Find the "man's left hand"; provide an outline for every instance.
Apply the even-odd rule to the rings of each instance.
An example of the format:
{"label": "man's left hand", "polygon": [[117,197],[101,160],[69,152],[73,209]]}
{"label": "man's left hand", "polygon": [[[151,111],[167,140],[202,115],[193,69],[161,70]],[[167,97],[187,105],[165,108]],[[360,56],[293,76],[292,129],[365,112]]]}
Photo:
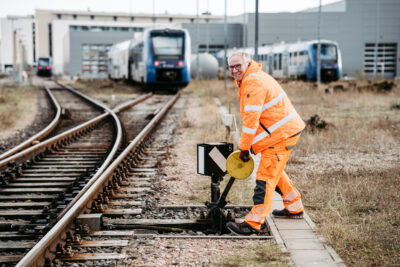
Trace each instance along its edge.
{"label": "man's left hand", "polygon": [[240,155],[239,153],[239,157],[242,161],[246,162],[250,160],[249,150],[241,150]]}

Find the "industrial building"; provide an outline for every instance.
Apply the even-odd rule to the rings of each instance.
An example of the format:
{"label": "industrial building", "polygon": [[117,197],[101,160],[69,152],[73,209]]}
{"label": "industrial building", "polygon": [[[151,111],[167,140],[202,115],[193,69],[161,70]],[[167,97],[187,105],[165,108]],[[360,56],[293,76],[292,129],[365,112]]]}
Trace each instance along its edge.
{"label": "industrial building", "polygon": [[[54,66],[54,73],[72,76],[79,75],[92,78],[101,78],[106,76],[105,55],[109,47],[114,43],[132,38],[146,27],[160,26],[181,27],[187,28],[191,35],[193,53],[207,51],[213,53],[223,48],[225,40],[224,34],[225,30],[223,16],[216,16],[206,13],[199,16],[199,25],[194,15],[106,13],[86,11],[82,12],[47,10],[36,10],[35,17],[19,18],[9,17],[1,20],[0,59],[0,70],[13,64],[13,48],[20,44],[24,46],[24,53],[17,53],[19,59],[14,59],[21,62],[24,54],[26,65],[35,64],[35,58],[42,56],[52,56]],[[322,6],[320,14],[317,8],[309,9],[294,13],[259,13],[259,46],[268,44],[296,42],[300,40],[314,40],[318,38],[337,41],[340,45],[343,62],[343,74],[350,76],[362,75],[369,76],[379,76],[390,78],[400,75],[400,21],[398,17],[400,10],[400,0],[345,0]],[[255,12],[228,17],[227,33],[227,48],[254,46],[255,34]],[[23,22],[25,26],[21,27],[16,25]]]}
{"label": "industrial building", "polygon": [[37,56],[36,51],[36,45],[35,30],[36,30],[34,17],[32,15],[28,16],[10,16],[0,19],[0,71],[5,71],[13,68],[14,63],[18,63],[22,69],[27,67],[25,66],[35,64]]}
{"label": "industrial building", "polygon": [[[340,47],[343,61],[343,74],[350,76],[361,74],[368,76],[374,76],[374,67],[377,66],[377,75],[392,78],[400,75],[400,21],[399,17],[400,11],[400,0],[346,0],[322,6],[320,19],[320,38],[338,42]],[[314,8],[295,13],[259,13],[259,45],[283,42],[295,42],[299,40],[316,40],[318,33],[318,8]],[[244,15],[230,18],[230,22],[244,23],[246,29],[245,34],[246,46],[254,46],[255,26],[255,13],[249,13]]]}

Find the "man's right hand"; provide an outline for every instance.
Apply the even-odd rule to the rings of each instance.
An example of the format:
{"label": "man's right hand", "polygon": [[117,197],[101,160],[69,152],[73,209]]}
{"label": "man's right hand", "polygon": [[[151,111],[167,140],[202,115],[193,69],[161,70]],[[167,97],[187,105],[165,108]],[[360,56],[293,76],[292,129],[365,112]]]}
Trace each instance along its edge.
{"label": "man's right hand", "polygon": [[250,160],[249,150],[241,150],[239,156],[239,157],[242,161],[246,162]]}

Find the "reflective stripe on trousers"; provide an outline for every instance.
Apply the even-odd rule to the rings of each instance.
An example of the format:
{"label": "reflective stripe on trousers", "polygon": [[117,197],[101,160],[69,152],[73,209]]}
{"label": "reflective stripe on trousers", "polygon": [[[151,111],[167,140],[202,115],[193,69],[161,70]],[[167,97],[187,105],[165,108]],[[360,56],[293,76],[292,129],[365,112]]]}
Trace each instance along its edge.
{"label": "reflective stripe on trousers", "polygon": [[273,195],[277,185],[282,192],[282,196],[285,208],[292,213],[296,213],[303,210],[303,206],[301,200],[301,196],[284,170],[287,162],[290,156],[291,150],[281,149],[283,147],[291,146],[296,144],[300,135],[298,135],[282,142],[273,149],[267,149],[261,152],[261,159],[256,177],[256,185],[253,197],[254,205],[251,211],[246,215],[245,220],[249,225],[256,229],[260,229],[261,224],[263,224],[272,207]]}

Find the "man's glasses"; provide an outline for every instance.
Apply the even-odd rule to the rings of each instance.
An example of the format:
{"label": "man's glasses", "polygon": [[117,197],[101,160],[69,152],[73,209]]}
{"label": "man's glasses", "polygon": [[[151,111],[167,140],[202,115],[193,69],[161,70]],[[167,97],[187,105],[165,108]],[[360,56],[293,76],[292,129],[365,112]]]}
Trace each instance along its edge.
{"label": "man's glasses", "polygon": [[243,64],[239,64],[235,65],[232,65],[228,66],[229,70],[231,71],[236,70],[240,70],[240,69],[242,65]]}

